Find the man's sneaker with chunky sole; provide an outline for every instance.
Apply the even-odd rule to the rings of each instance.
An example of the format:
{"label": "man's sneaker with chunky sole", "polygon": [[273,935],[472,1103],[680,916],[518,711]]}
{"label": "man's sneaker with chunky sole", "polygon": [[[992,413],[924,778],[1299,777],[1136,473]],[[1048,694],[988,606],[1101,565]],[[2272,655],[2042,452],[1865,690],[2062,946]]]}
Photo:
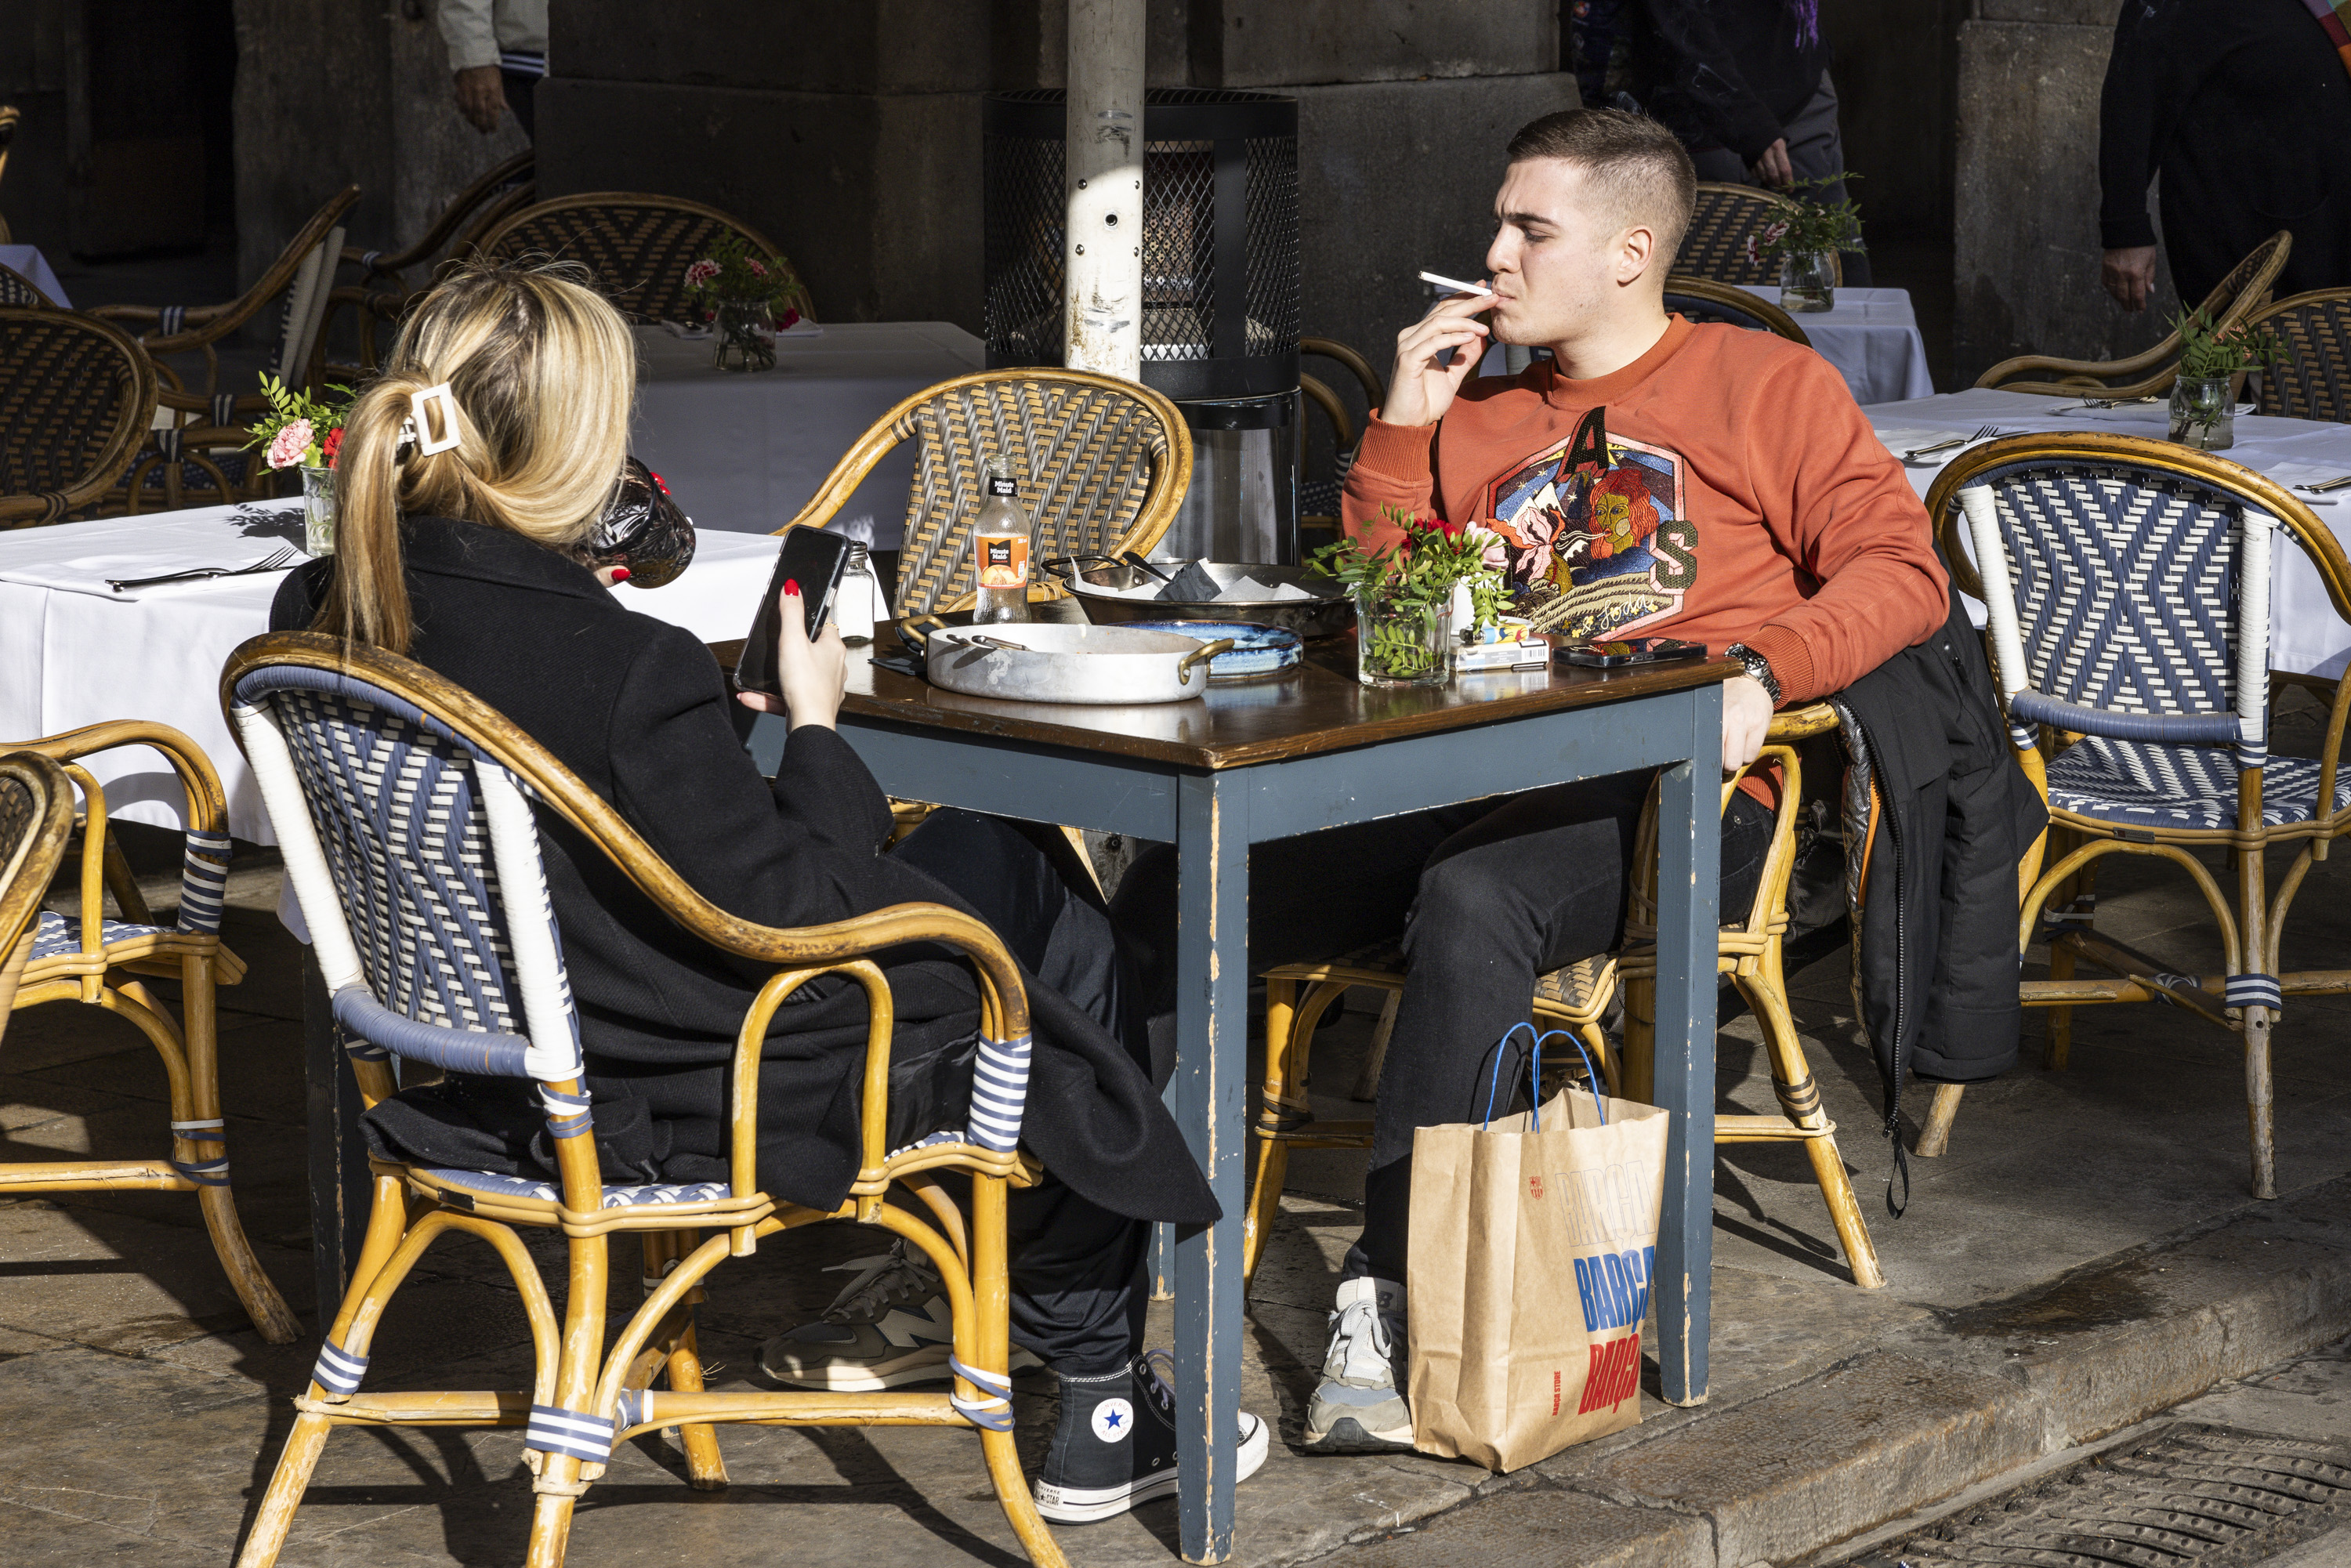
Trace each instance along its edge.
{"label": "man's sneaker with chunky sole", "polygon": [[[761,1367],[769,1378],[788,1385],[836,1392],[869,1392],[948,1379],[954,1333],[950,1304],[935,1270],[919,1251],[900,1241],[887,1253],[837,1265],[828,1271],[854,1270],[856,1276],[819,1320],[800,1325],[768,1341],[761,1352]],[[1014,1345],[1008,1369],[1015,1373],[1042,1365],[1032,1354]]]}
{"label": "man's sneaker with chunky sole", "polygon": [[1397,1281],[1364,1278],[1343,1281],[1338,1288],[1322,1379],[1309,1403],[1303,1448],[1308,1453],[1353,1453],[1406,1451],[1413,1448],[1412,1420],[1401,1386],[1405,1361],[1405,1290]]}
{"label": "man's sneaker with chunky sole", "polygon": [[[1064,1525],[1094,1522],[1122,1514],[1144,1502],[1174,1493],[1178,1484],[1177,1443],[1171,1389],[1164,1370],[1170,1363],[1165,1352],[1153,1352],[1119,1372],[1089,1378],[1061,1376],[1060,1422],[1033,1490],[1039,1511],[1046,1520]],[[1269,1453],[1270,1430],[1261,1419],[1244,1412],[1239,1416],[1236,1481],[1246,1480],[1262,1466]]]}

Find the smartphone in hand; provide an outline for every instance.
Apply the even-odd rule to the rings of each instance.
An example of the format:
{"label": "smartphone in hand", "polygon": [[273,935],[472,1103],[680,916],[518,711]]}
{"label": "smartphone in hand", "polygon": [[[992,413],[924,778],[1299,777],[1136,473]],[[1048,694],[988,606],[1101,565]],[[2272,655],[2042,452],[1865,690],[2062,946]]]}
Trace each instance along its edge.
{"label": "smartphone in hand", "polygon": [[807,635],[814,642],[829,615],[850,555],[851,541],[844,536],[809,527],[791,528],[784,537],[776,565],[735,671],[737,688],[781,696],[778,664],[780,631],[778,599],[786,580],[797,581],[805,610]]}

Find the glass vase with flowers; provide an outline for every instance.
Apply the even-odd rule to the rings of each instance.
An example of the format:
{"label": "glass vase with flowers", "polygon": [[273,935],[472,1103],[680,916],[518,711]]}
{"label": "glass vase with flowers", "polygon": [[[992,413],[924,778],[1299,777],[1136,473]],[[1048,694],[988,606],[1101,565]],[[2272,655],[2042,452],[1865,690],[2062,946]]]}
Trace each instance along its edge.
{"label": "glass vase with flowers", "polygon": [[1488,560],[1493,535],[1471,526],[1418,517],[1405,509],[1382,507],[1381,520],[1400,531],[1401,538],[1373,550],[1352,536],[1314,553],[1316,568],[1347,586],[1357,610],[1358,679],[1365,685],[1385,687],[1443,685],[1451,674],[1457,585],[1467,588],[1475,625],[1498,622],[1507,589],[1502,572]]}
{"label": "glass vase with flowers", "polygon": [[721,369],[737,371],[768,371],[775,367],[775,334],[799,322],[800,314],[783,301],[799,292],[797,278],[783,259],[762,252],[740,235],[730,235],[718,241],[707,255],[688,265],[684,278],[684,292],[708,314],[716,340],[715,363]]}
{"label": "glass vase with flowers", "polygon": [[2169,439],[2194,448],[2217,452],[2233,445],[2235,378],[2255,368],[2274,370],[2293,358],[2284,342],[2267,329],[2253,330],[2241,324],[2219,330],[2206,309],[2180,311],[2171,321],[2182,342],[2181,359],[2169,400]]}
{"label": "glass vase with flowers", "polygon": [[261,447],[266,465],[273,470],[298,468],[301,477],[305,520],[303,549],[314,559],[333,553],[336,516],[335,469],[343,436],[343,426],[353,394],[350,387],[332,385],[326,399],[291,386],[265,371],[258,378],[270,410],[254,423],[247,448]]}
{"label": "glass vase with flowers", "polygon": [[1850,198],[1829,204],[1802,193],[1861,177],[1842,172],[1821,178],[1797,181],[1789,189],[1783,209],[1761,228],[1749,235],[1745,246],[1748,263],[1760,267],[1766,258],[1778,257],[1781,262],[1782,308],[1792,313],[1823,311],[1834,308],[1837,251],[1864,252],[1857,206]]}

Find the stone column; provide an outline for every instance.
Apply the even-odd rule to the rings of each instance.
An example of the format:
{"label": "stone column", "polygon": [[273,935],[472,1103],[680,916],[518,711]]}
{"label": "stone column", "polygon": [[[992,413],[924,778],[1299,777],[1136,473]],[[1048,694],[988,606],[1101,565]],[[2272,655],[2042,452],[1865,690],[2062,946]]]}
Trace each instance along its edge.
{"label": "stone column", "polygon": [[2166,330],[2162,319],[2178,306],[2167,266],[2159,268],[2158,291],[2145,313],[2127,315],[2100,286],[2099,102],[2116,13],[2116,0],[1979,0],[1977,17],[1961,25],[1956,225],[1954,361],[1963,385],[2001,359],[2030,352],[2092,360],[2125,357],[2152,345]]}

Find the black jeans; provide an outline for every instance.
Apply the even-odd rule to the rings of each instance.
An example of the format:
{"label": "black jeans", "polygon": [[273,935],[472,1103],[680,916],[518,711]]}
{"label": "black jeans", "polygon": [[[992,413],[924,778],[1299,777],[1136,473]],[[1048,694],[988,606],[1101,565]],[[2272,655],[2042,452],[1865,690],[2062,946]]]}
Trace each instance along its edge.
{"label": "black jeans", "polygon": [[[1378,1088],[1364,1229],[1342,1276],[1404,1280],[1408,1236],[1411,1148],[1418,1127],[1478,1119],[1498,1043],[1512,1026],[1526,1020],[1538,975],[1616,946],[1625,918],[1637,821],[1652,775],[1645,772],[1580,782],[1516,797],[1498,807],[1473,803],[1258,846],[1251,857],[1249,942],[1252,973],[1287,963],[1325,958],[1404,930],[1407,976]],[[1722,908],[1737,911],[1752,899],[1772,830],[1771,812],[1744,793],[1734,793],[1722,822]],[[1508,1085],[1516,1062],[1500,1064]]]}
{"label": "black jeans", "polygon": [[[1121,937],[1090,876],[1057,829],[1016,823],[958,810],[935,813],[891,852],[946,883],[972,905],[1032,976],[1081,1007],[1134,1048],[1141,1044],[1147,993],[1156,988]],[[1008,1202],[1011,1338],[1058,1372],[1074,1377],[1118,1371],[1140,1348],[1147,1294],[1142,1288],[1149,1227],[1084,1200],[1048,1173],[1037,1186],[1011,1190]]]}

